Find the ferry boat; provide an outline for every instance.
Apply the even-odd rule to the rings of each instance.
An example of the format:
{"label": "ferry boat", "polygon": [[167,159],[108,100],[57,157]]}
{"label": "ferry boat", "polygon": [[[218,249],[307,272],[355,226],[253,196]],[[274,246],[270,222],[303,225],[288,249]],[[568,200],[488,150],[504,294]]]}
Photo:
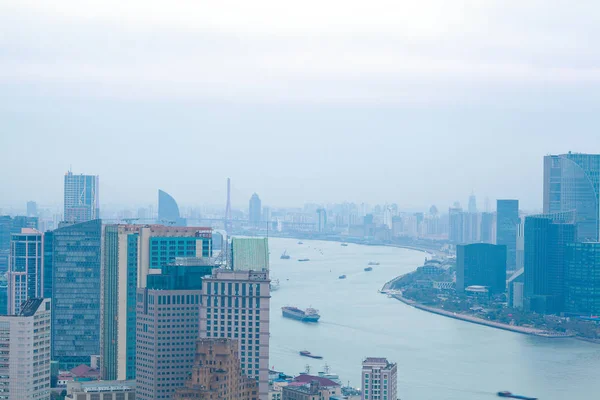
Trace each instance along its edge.
{"label": "ferry boat", "polygon": [[306,310],[302,310],[296,307],[285,306],[287,307],[282,307],[282,313],[283,317],[294,319],[304,322],[319,322],[320,316],[317,310],[313,308],[307,308]]}
{"label": "ferry boat", "polygon": [[363,268],[365,269],[363,270],[368,272],[373,270],[373,268],[369,266],[370,267]]}
{"label": "ferry boat", "polygon": [[520,395],[512,394],[511,392],[507,391],[502,391],[497,393],[497,396],[500,397],[516,399],[525,400],[537,400],[537,398],[529,397]]}
{"label": "ferry boat", "polygon": [[340,274],[339,279],[346,279],[346,275],[344,274],[342,275],[341,276]]}
{"label": "ferry boat", "polygon": [[342,248],[343,247],[347,247],[349,245],[346,243],[341,243]]}
{"label": "ferry boat", "polygon": [[311,260],[308,258],[301,258],[303,259],[298,259],[299,262],[307,262]]}
{"label": "ferry boat", "polygon": [[287,253],[287,250],[285,250],[280,257],[280,259],[290,259],[290,257]]}
{"label": "ferry boat", "polygon": [[300,351],[299,354],[302,356],[311,358],[316,359],[323,359],[323,357],[318,355],[314,355],[310,352],[305,350],[304,351]]}

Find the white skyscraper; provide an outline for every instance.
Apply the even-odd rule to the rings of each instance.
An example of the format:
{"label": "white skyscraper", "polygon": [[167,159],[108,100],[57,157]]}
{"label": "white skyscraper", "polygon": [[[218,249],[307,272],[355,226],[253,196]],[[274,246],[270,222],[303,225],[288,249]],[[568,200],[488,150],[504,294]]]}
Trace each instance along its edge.
{"label": "white skyscraper", "polygon": [[203,279],[202,300],[203,306],[200,311],[200,337],[207,338],[230,338],[238,341],[240,348],[241,367],[244,374],[259,381],[259,400],[267,400],[268,396],[269,352],[269,319],[270,297],[269,278],[267,270],[251,271],[247,270],[235,271],[224,269],[215,269],[212,277]]}
{"label": "white skyscraper", "polygon": [[394,363],[389,363],[386,358],[368,357],[363,361],[362,368],[362,387],[363,389],[362,400],[397,400],[397,365]]}
{"label": "white skyscraper", "polygon": [[0,365],[0,398],[11,400],[31,399],[36,400],[50,400],[50,362],[51,308],[49,299],[35,298],[26,301],[22,306],[19,315],[0,316],[0,346],[2,350],[2,361]]}

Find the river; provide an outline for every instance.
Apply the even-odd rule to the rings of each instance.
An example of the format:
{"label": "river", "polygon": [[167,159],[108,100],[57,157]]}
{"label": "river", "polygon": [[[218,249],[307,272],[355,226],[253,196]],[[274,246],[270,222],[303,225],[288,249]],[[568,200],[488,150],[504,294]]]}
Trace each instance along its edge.
{"label": "river", "polygon": [[[271,277],[280,279],[280,289],[272,293],[271,316],[270,364],[277,370],[296,375],[309,364],[312,374],[322,370],[325,363],[346,382],[356,387],[360,386],[361,361],[366,356],[385,357],[398,364],[398,393],[402,400],[474,400],[498,398],[494,394],[501,389],[536,397],[542,400],[590,399],[600,397],[597,380],[600,375],[600,346],[572,339],[547,339],[509,332],[456,320],[418,310],[376,292],[390,279],[413,270],[424,262],[425,254],[417,251],[390,247],[349,244],[346,248],[335,242],[305,240],[301,246],[293,239],[269,238]],[[280,307],[291,304],[303,308],[312,306],[320,310],[321,320],[318,324],[307,324],[281,317]],[[305,349],[323,356],[323,361],[298,356],[298,351]],[[370,260],[380,262],[371,273],[363,270]],[[284,249],[293,257],[285,261],[279,258]],[[298,262],[297,258],[310,258],[310,262]],[[342,274],[348,275],[344,281],[337,278]]]}

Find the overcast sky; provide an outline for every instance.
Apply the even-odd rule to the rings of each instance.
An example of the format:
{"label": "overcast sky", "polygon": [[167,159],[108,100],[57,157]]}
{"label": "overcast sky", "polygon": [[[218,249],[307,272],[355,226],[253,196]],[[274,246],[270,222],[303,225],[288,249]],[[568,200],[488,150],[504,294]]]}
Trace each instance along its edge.
{"label": "overcast sky", "polygon": [[542,208],[542,155],[572,151],[600,153],[600,1],[507,0],[279,1],[52,1],[4,0],[0,4],[0,206],[24,207],[24,202],[33,199],[42,204],[61,204],[64,171],[101,175],[101,204],[156,204],[158,187],[168,191],[183,205],[224,204],[226,177],[232,177],[234,204],[244,205],[254,191],[270,206],[349,201],[375,203],[396,202],[402,207],[445,208],[457,199],[464,205],[473,189],[482,208],[484,198],[519,198],[523,208]]}

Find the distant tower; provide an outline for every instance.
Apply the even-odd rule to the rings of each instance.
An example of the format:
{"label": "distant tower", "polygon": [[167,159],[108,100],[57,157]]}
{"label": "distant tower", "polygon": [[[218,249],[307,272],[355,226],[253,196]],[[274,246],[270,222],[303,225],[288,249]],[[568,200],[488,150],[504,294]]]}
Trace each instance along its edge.
{"label": "distant tower", "polygon": [[258,195],[255,192],[251,197],[249,201],[249,220],[252,225],[258,227],[260,223],[261,219],[261,215],[262,209],[261,201]]}
{"label": "distant tower", "polygon": [[477,213],[477,206],[476,197],[473,191],[469,197],[468,210],[469,213]]}
{"label": "distant tower", "polygon": [[100,218],[99,215],[99,177],[91,175],[74,175],[70,170],[65,174],[64,181],[64,221],[79,223]]}
{"label": "distant tower", "polygon": [[228,235],[231,228],[231,212],[230,191],[230,178],[227,178],[227,197],[226,204],[224,228]]}

